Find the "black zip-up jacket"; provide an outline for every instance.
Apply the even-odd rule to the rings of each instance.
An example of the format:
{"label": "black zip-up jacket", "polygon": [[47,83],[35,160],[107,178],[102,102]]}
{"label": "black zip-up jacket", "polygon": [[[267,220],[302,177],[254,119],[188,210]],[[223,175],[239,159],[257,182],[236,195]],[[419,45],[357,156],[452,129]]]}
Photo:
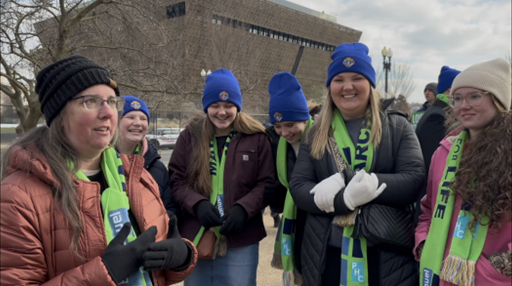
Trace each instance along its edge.
{"label": "black zip-up jacket", "polygon": [[[277,172],[277,165],[276,168],[276,177],[275,184],[267,187],[265,196],[271,208],[275,211],[281,213],[284,209],[284,205],[286,197],[287,188],[280,183]],[[295,267],[301,274],[301,247],[304,229],[307,213],[301,209],[297,208],[297,214],[295,222],[295,241],[294,255]],[[289,183],[291,179],[292,174],[297,158],[292,146],[288,143],[287,154],[287,177]],[[275,163],[277,156],[277,149],[281,136],[278,135],[273,126],[266,128],[266,132],[270,139]]]}
{"label": "black zip-up jacket", "polygon": [[[446,117],[446,113],[445,109],[448,105],[444,102],[438,99],[432,104],[432,105],[423,115],[416,127],[416,132],[421,148],[425,164],[426,178],[428,178],[428,174],[431,162],[431,159],[434,153],[440,145],[440,143],[447,133],[447,129],[445,125]],[[425,179],[424,185],[416,203],[415,214],[415,222],[417,223],[418,218],[421,214],[420,201],[426,193],[427,184]]]}
{"label": "black zip-up jacket", "polygon": [[[291,193],[297,206],[308,212],[306,220],[302,248],[302,273],[304,281],[303,286],[313,286],[322,285],[322,274],[326,266],[326,251],[331,231],[331,225],[334,215],[345,215],[350,213],[343,202],[343,195],[344,189],[339,192],[335,199],[335,214],[328,214],[320,210],[316,205],[310,191],[316,184],[327,178],[336,172],[334,161],[330,153],[326,150],[322,158],[317,160],[310,157],[312,139],[315,133],[317,125],[313,125],[311,132],[302,143],[292,177],[290,187]],[[416,201],[425,176],[424,165],[419,144],[411,124],[407,120],[405,114],[397,111],[386,111],[386,116],[382,115],[382,139],[372,163],[370,172],[375,173],[379,180],[379,185],[385,182],[387,187],[380,196],[371,202],[398,208],[405,208]],[[407,286],[418,285],[417,267],[412,253],[407,255],[382,250],[377,247],[368,247],[368,254],[369,280],[372,286]],[[344,173],[347,186],[353,174]]]}
{"label": "black zip-up jacket", "polygon": [[169,216],[176,215],[179,220],[180,218],[180,214],[177,209],[177,207],[173,200],[171,188],[170,183],[170,177],[167,169],[163,163],[157,149],[152,143],[145,139],[147,144],[148,148],[144,156],[144,168],[151,174],[153,178],[158,184],[161,197],[161,199],[166,209]]}

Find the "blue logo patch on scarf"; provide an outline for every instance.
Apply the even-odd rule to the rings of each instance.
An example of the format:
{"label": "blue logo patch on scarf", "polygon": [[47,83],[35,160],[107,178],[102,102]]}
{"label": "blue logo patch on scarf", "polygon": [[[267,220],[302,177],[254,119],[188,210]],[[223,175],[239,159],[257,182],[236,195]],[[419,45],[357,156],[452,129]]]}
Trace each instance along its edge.
{"label": "blue logo patch on scarf", "polygon": [[[114,237],[118,234],[121,229],[126,222],[130,222],[128,212],[126,208],[122,208],[114,210],[113,210],[108,213],[108,217],[112,232]],[[127,241],[127,239],[125,243],[129,242]]]}
{"label": "blue logo patch on scarf", "polygon": [[364,263],[362,262],[352,262],[351,268],[352,274],[352,282],[359,282],[361,283],[365,281],[364,272]]}
{"label": "blue logo patch on scarf", "polygon": [[292,247],[292,242],[290,238],[287,238],[283,237],[281,242],[282,244],[282,254],[285,255],[291,255]]}

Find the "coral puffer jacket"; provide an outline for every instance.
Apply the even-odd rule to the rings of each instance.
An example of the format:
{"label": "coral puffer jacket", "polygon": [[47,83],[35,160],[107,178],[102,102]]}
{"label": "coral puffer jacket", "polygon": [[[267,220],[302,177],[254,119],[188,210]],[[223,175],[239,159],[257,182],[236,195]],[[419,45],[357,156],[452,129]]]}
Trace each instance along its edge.
{"label": "coral puffer jacket", "polygon": [[[78,252],[83,258],[76,256],[70,249],[72,231],[69,224],[56,203],[51,188],[60,185],[53,175],[45,157],[35,145],[31,148],[23,149],[17,146],[11,154],[10,165],[7,170],[8,176],[1,182],[0,233],[0,285],[115,285],[101,259],[107,245],[100,200],[100,188],[98,183],[79,180],[73,175],[74,183],[78,192],[79,205],[83,227],[78,246]],[[127,184],[127,189],[131,210],[142,232],[154,225],[159,229],[155,241],[165,240],[167,236],[169,219],[160,198],[158,186],[149,174],[143,169],[144,159],[139,156],[128,157],[122,154],[122,158]],[[188,268],[179,272],[164,270],[152,272],[152,278],[155,286],[164,286],[182,281],[192,272],[197,260],[197,252],[193,246],[194,254],[192,262]]]}

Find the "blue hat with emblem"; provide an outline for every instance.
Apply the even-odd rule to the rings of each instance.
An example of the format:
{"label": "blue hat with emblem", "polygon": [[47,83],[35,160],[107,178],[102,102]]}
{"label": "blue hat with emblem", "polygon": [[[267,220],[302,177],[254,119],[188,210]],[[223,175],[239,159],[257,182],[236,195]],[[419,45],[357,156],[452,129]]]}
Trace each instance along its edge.
{"label": "blue hat with emblem", "polygon": [[346,43],[338,46],[332,54],[331,57],[333,61],[328,68],[328,77],[326,85],[328,88],[330,85],[332,80],[337,74],[345,72],[351,72],[358,73],[366,77],[374,89],[375,85],[376,72],[372,65],[371,57],[368,55],[369,49],[365,44],[359,43]]}
{"label": "blue hat with emblem", "polygon": [[273,125],[275,122],[288,121],[307,121],[310,117],[307,101],[304,95],[300,84],[295,76],[288,72],[281,72],[274,75],[270,81],[268,90],[270,95],[269,108],[269,113],[270,121]]}
{"label": "blue hat with emblem", "polygon": [[238,111],[241,111],[242,103],[242,98],[240,89],[239,84],[232,72],[226,69],[222,68],[215,71],[208,75],[206,79],[206,84],[203,93],[202,103],[204,112],[206,113],[208,107],[212,104],[216,102],[228,102],[232,103],[236,106]]}
{"label": "blue hat with emblem", "polygon": [[128,95],[125,96],[121,96],[125,99],[125,102],[123,110],[123,117],[128,113],[134,111],[140,111],[144,113],[147,117],[149,123],[150,117],[148,108],[145,102],[142,100],[136,97]]}
{"label": "blue hat with emblem", "polygon": [[438,79],[437,94],[441,94],[442,93],[451,87],[453,82],[455,78],[461,71],[451,68],[448,66],[443,66],[439,75]]}

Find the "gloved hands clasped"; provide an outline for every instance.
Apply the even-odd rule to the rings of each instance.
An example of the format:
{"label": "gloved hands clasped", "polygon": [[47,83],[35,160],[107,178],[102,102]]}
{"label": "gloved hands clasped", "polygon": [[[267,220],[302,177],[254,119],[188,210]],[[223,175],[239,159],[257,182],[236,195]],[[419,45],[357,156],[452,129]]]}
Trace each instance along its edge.
{"label": "gloved hands clasped", "polygon": [[194,211],[196,212],[196,216],[199,220],[202,226],[206,229],[213,227],[222,225],[223,221],[220,215],[218,210],[211,202],[207,200],[203,200],[199,202],[194,206]]}
{"label": "gloved hands clasped", "polygon": [[348,209],[353,210],[357,207],[365,204],[373,200],[379,196],[384,190],[387,186],[384,182],[379,188],[379,181],[377,176],[373,173],[369,174],[364,170],[359,170],[349,183],[345,189],[343,196],[344,202]]}
{"label": "gloved hands clasped", "polygon": [[235,233],[241,231],[245,222],[247,219],[247,213],[243,207],[237,204],[234,205],[225,215],[221,217],[217,208],[213,204],[206,200],[202,200],[194,207],[197,217],[201,223],[201,225],[207,229],[217,226],[222,226],[220,229],[220,234],[225,235]]}
{"label": "gloved hands clasped", "polygon": [[336,195],[339,191],[345,187],[345,182],[344,178],[341,173],[335,173],[335,174],[323,180],[314,187],[309,193],[314,195],[314,201],[319,209],[325,212],[335,212],[334,203],[334,199]]}

